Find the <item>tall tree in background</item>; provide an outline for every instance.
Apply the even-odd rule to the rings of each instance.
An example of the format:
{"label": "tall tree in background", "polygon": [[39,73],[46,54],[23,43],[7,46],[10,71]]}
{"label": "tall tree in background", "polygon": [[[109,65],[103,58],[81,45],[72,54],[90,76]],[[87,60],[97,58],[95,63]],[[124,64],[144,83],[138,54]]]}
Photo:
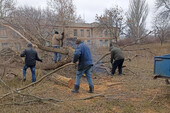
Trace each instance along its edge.
{"label": "tall tree in background", "polygon": [[154,19],[153,26],[155,37],[156,37],[160,40],[161,46],[163,43],[164,42],[169,38],[170,34],[170,27],[166,19],[161,19],[163,18],[157,15]]}
{"label": "tall tree in background", "polygon": [[15,4],[16,4],[14,0],[0,0],[0,17],[1,19],[5,17],[6,17],[11,14],[11,13],[15,8]]}
{"label": "tall tree in background", "polygon": [[[52,30],[53,26],[51,24],[50,18],[52,18],[52,16],[49,16],[50,14],[51,13],[47,11],[49,10],[43,9],[38,8],[38,9],[31,7],[26,6],[24,7],[19,7],[14,11],[12,17],[9,19],[8,23],[12,26],[19,30],[19,31],[23,33],[26,32],[32,35],[37,38],[40,42],[41,44],[45,45],[47,41],[48,42],[49,42],[48,40],[49,36],[49,32]],[[49,26],[50,24],[51,28]],[[29,37],[31,36],[26,36]]]}
{"label": "tall tree in background", "polygon": [[[53,18],[51,18],[53,22],[53,25],[59,25],[60,23],[60,27],[61,26],[59,30],[60,32],[64,32],[65,31],[65,27],[68,25],[70,24],[68,23],[73,23],[77,22],[82,23],[80,22],[84,23],[83,19],[79,16],[79,18],[76,14],[75,9],[75,5],[73,4],[73,0],[48,0],[48,8],[53,15]],[[68,31],[66,35],[65,33],[65,37],[67,37],[68,33],[69,34]]]}
{"label": "tall tree in background", "polygon": [[157,13],[155,17],[154,16],[153,27],[155,35],[156,38],[157,36],[160,41],[161,45],[167,40],[170,35],[170,0],[156,0],[156,4],[155,2],[156,8],[156,13]]}
{"label": "tall tree in background", "polygon": [[167,19],[169,22],[170,18],[170,0],[156,0],[156,6],[158,14],[162,19]]}
{"label": "tall tree in background", "polygon": [[118,40],[119,34],[122,33],[123,33],[123,11],[120,7],[119,9],[118,6],[108,9],[106,9],[103,15],[98,16],[97,14],[96,17],[96,21],[99,22],[99,27],[100,29],[105,30],[106,33],[107,31],[107,34],[110,34],[110,38],[114,40],[116,43]]}
{"label": "tall tree in background", "polygon": [[146,0],[132,0],[130,1],[129,10],[127,16],[128,20],[127,23],[128,29],[128,33],[129,37],[134,39],[137,40],[143,37],[146,33],[146,28],[145,23],[146,25],[146,20],[148,13],[148,3],[147,5]]}
{"label": "tall tree in background", "polygon": [[56,19],[61,22],[63,21],[68,22],[75,22],[76,18],[75,9],[75,7],[73,3],[73,0],[49,0],[48,3],[49,7],[57,16],[57,18]]}

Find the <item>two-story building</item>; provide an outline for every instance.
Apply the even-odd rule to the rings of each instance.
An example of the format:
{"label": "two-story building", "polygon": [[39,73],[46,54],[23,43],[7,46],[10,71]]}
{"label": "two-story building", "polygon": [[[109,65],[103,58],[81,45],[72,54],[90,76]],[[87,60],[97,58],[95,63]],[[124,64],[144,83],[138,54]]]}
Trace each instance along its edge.
{"label": "two-story building", "polygon": [[[66,35],[65,40],[67,42],[71,41],[73,38],[73,40],[77,38],[81,38],[87,45],[91,47],[91,46],[102,47],[108,47],[109,45],[110,40],[113,39],[111,35],[111,34],[107,28],[102,28],[97,26],[100,26],[96,23],[90,23],[92,24],[84,23],[70,23],[67,25],[65,25],[64,30]],[[25,47],[26,43],[26,41],[21,38],[16,32],[6,27],[2,26],[0,26],[0,50],[7,47],[11,48],[16,51],[20,51],[21,50]],[[61,33],[63,31],[60,31],[61,27],[60,29],[61,26],[55,26],[55,30],[57,30]],[[51,38],[49,35],[49,40],[51,40]],[[118,33],[117,36],[118,38]]]}

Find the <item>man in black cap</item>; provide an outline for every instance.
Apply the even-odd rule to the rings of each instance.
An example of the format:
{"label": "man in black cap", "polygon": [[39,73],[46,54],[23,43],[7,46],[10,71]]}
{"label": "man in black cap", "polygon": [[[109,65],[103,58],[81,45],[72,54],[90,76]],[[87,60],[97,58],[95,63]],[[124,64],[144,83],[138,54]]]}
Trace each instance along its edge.
{"label": "man in black cap", "polygon": [[80,80],[83,74],[85,73],[86,75],[89,86],[89,91],[87,92],[92,93],[94,92],[94,87],[91,76],[91,71],[93,64],[92,58],[90,50],[87,45],[85,45],[83,41],[81,39],[77,39],[76,42],[77,47],[74,53],[73,62],[74,63],[79,62],[78,65],[78,69],[76,73],[76,82],[74,86],[74,89],[71,91],[74,93],[78,93],[79,91],[78,92],[80,85]]}
{"label": "man in black cap", "polygon": [[36,60],[42,62],[42,61],[38,56],[37,52],[32,48],[32,45],[33,44],[29,43],[27,45],[28,48],[23,51],[20,56],[23,57],[25,57],[25,65],[23,69],[23,81],[27,80],[26,79],[26,72],[27,68],[31,68],[30,69],[32,73],[32,82],[35,82],[36,81],[35,70]]}

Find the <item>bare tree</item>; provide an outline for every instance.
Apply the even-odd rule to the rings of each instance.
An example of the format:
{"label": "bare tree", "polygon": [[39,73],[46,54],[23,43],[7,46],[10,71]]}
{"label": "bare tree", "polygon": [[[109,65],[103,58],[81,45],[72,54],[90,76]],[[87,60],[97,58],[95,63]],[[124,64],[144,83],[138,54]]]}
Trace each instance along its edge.
{"label": "bare tree", "polygon": [[77,16],[75,11],[75,7],[73,3],[73,0],[48,0],[48,7],[50,11],[51,12],[52,12],[54,17],[52,18],[53,24],[54,25],[60,26],[60,29],[57,29],[61,32],[64,32],[64,37],[68,37],[71,32],[67,31],[66,33],[65,30],[66,27],[69,28],[70,23],[84,23],[84,21],[79,14],[79,16]]}
{"label": "bare tree", "polygon": [[145,35],[146,33],[146,27],[145,29],[146,20],[148,13],[148,3],[147,5],[146,0],[132,0],[130,1],[129,10],[127,16],[128,20],[127,23],[128,29],[128,33],[129,37],[135,39],[139,39]]}
{"label": "bare tree", "polygon": [[155,2],[156,8],[156,13],[157,13],[155,17],[154,16],[153,27],[155,34],[155,36],[159,38],[161,45],[162,45],[164,41],[166,41],[170,34],[169,31],[170,33],[170,20],[169,22],[170,16],[170,1],[168,0],[156,0],[156,4]]}
{"label": "bare tree", "polygon": [[162,19],[162,16],[161,18],[158,14],[154,19],[153,27],[154,29],[155,36],[159,38],[161,45],[164,43],[162,42],[164,42],[169,38],[170,34],[170,26],[167,21],[167,20]]}
{"label": "bare tree", "polygon": [[76,18],[75,22],[78,23],[85,23],[85,21],[80,15]]}
{"label": "bare tree", "polygon": [[[24,6],[26,7],[20,7],[18,8],[14,11],[13,12],[11,16],[8,17],[10,18],[5,19],[6,22],[13,27],[18,30],[22,33],[26,32],[37,38],[37,39],[40,43],[44,45],[48,39],[47,40],[47,36],[43,35],[47,32],[48,29],[49,31],[49,27],[47,27],[48,21],[46,21],[46,13],[44,13],[44,10],[38,9],[36,9],[32,7],[28,7]],[[30,41],[30,36],[26,36]]]}
{"label": "bare tree", "polygon": [[11,13],[15,8],[15,4],[16,4],[14,0],[0,0],[0,19],[4,18],[11,14]]}
{"label": "bare tree", "polygon": [[167,19],[169,22],[170,16],[170,0],[156,0],[156,6],[159,17],[160,15],[163,19]]}
{"label": "bare tree", "polygon": [[[57,4],[56,9],[57,7],[57,12],[53,12],[53,10],[49,8],[43,10],[39,8],[37,9],[36,9],[32,7],[19,7],[14,10],[11,15],[7,16],[9,17],[5,19],[5,22],[9,25],[5,26],[13,30],[20,34],[20,36],[24,38],[26,40],[31,42],[39,48],[39,49],[50,52],[57,52],[66,55],[68,55],[67,59],[55,64],[56,65],[50,64],[45,66],[46,69],[53,69],[60,66],[65,64],[69,62],[71,62],[73,52],[71,48],[63,47],[65,48],[58,48],[46,47],[46,43],[49,43],[50,41],[48,39],[49,36],[47,35],[51,35],[53,31],[56,27],[63,30],[64,32],[64,27],[70,22],[71,22],[75,21],[72,5],[70,7],[69,1],[63,0],[57,0],[62,4]],[[73,0],[69,0],[71,1]],[[69,12],[70,10],[70,14]]]}
{"label": "bare tree", "polygon": [[[48,69],[54,69],[65,64],[72,61],[72,50],[66,47],[64,48],[54,48],[45,46],[46,43],[50,41],[49,40],[45,38],[48,37],[42,33],[47,32],[51,32],[52,29],[53,31],[53,27],[51,25],[54,19],[48,20],[49,18],[48,16],[50,16],[54,18],[52,13],[49,12],[47,16],[47,13],[49,11],[40,10],[42,9],[37,9],[30,7],[21,7],[16,9],[10,17],[5,20],[7,24],[7,26],[5,23],[5,26],[11,29],[16,32],[24,39],[28,42],[28,41],[33,43],[35,45],[40,49],[44,51],[53,52],[57,52],[66,55],[68,55],[67,59],[61,61],[61,62],[54,64],[56,65],[51,64],[47,64],[43,67],[41,68]],[[53,26],[55,26],[54,24]]]}
{"label": "bare tree", "polygon": [[105,30],[106,33],[107,31],[107,34],[110,34],[110,38],[111,38],[117,42],[118,40],[119,34],[122,33],[123,33],[123,10],[117,6],[109,9],[106,9],[103,15],[100,16],[96,15],[96,21],[99,22],[99,26],[100,30],[102,27],[104,31]]}
{"label": "bare tree", "polygon": [[75,22],[76,20],[75,5],[74,7],[73,0],[48,0],[48,6],[50,7],[48,7],[51,12],[54,12],[55,18],[54,18],[55,20],[53,21],[57,22],[56,25],[59,21],[62,27],[62,31],[64,31],[65,26],[69,23],[71,22]]}
{"label": "bare tree", "polygon": [[73,0],[49,0],[48,3],[50,9],[56,14],[58,18],[55,18],[59,20],[57,21],[65,21],[74,22],[76,17],[75,8],[74,3],[73,5]]}

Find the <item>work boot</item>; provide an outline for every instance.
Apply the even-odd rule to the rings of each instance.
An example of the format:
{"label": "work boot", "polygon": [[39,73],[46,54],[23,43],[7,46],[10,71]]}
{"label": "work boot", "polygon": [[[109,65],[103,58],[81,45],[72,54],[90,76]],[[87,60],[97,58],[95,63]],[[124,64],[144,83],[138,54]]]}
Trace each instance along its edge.
{"label": "work boot", "polygon": [[75,84],[74,86],[74,90],[73,88],[72,93],[78,93],[79,87],[79,86]]}
{"label": "work boot", "polygon": [[89,86],[89,90],[88,93],[93,93],[94,91],[94,86]]}

